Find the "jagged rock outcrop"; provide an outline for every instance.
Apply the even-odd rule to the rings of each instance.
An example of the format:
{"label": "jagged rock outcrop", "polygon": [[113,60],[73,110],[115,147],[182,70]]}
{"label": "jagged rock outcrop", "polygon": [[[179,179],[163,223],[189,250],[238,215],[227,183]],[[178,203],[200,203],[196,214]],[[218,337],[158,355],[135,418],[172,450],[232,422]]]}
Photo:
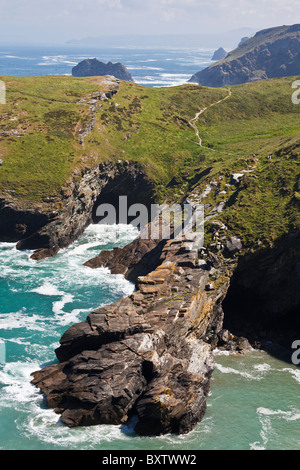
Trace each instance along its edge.
{"label": "jagged rock outcrop", "polygon": [[[133,415],[137,416],[136,432],[143,435],[156,435],[170,432],[185,433],[191,430],[204,416],[211,375],[214,368],[214,362],[209,337],[215,337],[222,327],[222,301],[228,288],[231,265],[225,263],[218,268],[218,285],[206,290],[211,270],[216,271],[214,257],[199,263],[198,250],[194,248],[194,238],[183,240],[169,240],[160,245],[160,255],[156,257],[157,267],[147,275],[136,278],[136,290],[131,296],[116,303],[99,309],[90,314],[86,321],[73,326],[62,337],[56,353],[60,363],[48,366],[33,374],[33,382],[46,396],[49,406],[61,415],[62,421],[70,427],[97,424],[120,424],[125,422]],[[115,251],[110,261],[120,259],[120,253]],[[134,259],[135,253],[134,248],[131,252]]]}
{"label": "jagged rock outcrop", "polygon": [[[157,240],[138,238],[125,248],[104,252],[85,264],[91,268],[105,266],[135,283],[136,291],[128,298],[96,310],[85,321],[71,327],[63,336],[56,352],[59,363],[50,365],[33,374],[33,382],[45,395],[49,404],[69,427],[107,423],[118,424],[126,422],[132,415],[137,417],[136,431],[141,434],[158,434],[170,432],[187,433],[203,417],[210,379],[214,365],[212,352],[216,345],[240,353],[249,348],[253,338],[247,335],[252,330],[257,334],[275,319],[279,329],[287,324],[293,329],[299,308],[299,256],[298,241],[292,238],[285,249],[281,241],[274,248],[276,234],[299,228],[297,208],[300,200],[297,173],[298,144],[291,143],[287,150],[288,135],[276,139],[276,146],[285,141],[281,155],[277,149],[272,155],[256,154],[225,158],[223,151],[205,146],[209,159],[199,158],[199,167],[194,168],[194,159],[185,166],[185,159],[170,172],[169,192],[160,191],[160,179],[155,176],[165,168],[155,144],[168,135],[176,146],[179,128],[172,134],[156,123],[158,114],[150,124],[151,134],[159,128],[160,140],[147,141],[147,146],[143,147],[144,132],[139,132],[142,123],[148,124],[147,95],[127,97],[125,107],[109,101],[121,85],[118,79],[106,78],[90,80],[96,85],[93,92],[72,95],[72,100],[84,110],[84,119],[74,132],[75,145],[84,155],[91,148],[96,152],[82,158],[60,192],[47,196],[44,204],[36,203],[35,207],[18,205],[11,187],[5,190],[0,213],[4,227],[0,226],[0,238],[18,242],[18,249],[35,249],[34,260],[51,256],[77,238],[88,224],[97,221],[96,207],[102,203],[115,203],[120,195],[127,195],[129,205],[136,202],[149,204],[153,194],[184,203],[190,202],[195,211],[202,205],[205,209],[206,237],[205,248],[195,246],[194,231],[185,239]],[[214,109],[239,93],[224,91],[224,98],[212,97],[205,106],[201,97],[195,118],[187,119],[172,115],[194,130],[199,145],[203,140],[196,122],[203,110]],[[128,126],[137,138],[136,146],[111,145],[116,136],[118,142],[131,143]],[[194,100],[200,91],[194,87],[184,86],[182,97],[192,91],[189,100]],[[164,160],[171,167],[177,159],[170,159],[169,142],[163,150]],[[98,129],[102,138],[91,147],[90,134]],[[123,159],[134,159],[131,149],[141,154],[143,165]],[[142,150],[148,146],[155,151],[149,158]],[[257,253],[261,247],[270,247],[269,253]],[[263,148],[274,146],[267,138]],[[267,314],[269,321],[263,324],[260,320]],[[252,150],[249,143],[238,148]],[[241,122],[231,114],[233,124]],[[269,329],[264,336],[266,340],[271,338]],[[285,93],[285,102],[290,102],[290,95]],[[189,138],[185,128],[182,139]],[[246,260],[245,253],[254,256]],[[97,115],[101,107],[106,111]],[[257,119],[258,107],[253,115]],[[281,116],[289,109],[284,107]],[[143,106],[146,114],[142,120]],[[187,101],[182,109],[193,101]]]}
{"label": "jagged rock outcrop", "polygon": [[108,193],[112,196],[120,191],[123,195],[129,194],[129,199],[139,197],[141,201],[146,200],[151,200],[151,183],[146,177],[141,166],[134,162],[125,161],[117,163],[110,162],[101,164],[89,170],[83,172],[80,179],[74,180],[69,184],[67,189],[62,191],[61,197],[56,200],[61,206],[60,212],[51,210],[46,205],[36,209],[22,211],[11,202],[3,200],[0,215],[6,222],[1,230],[1,239],[7,241],[18,241],[17,249],[22,250],[26,249],[35,250],[31,258],[37,260],[55,255],[60,249],[68,246],[82,234],[86,227],[93,222],[98,199]]}
{"label": "jagged rock outcrop", "polygon": [[150,239],[145,239],[138,237],[131,243],[123,248],[115,248],[111,251],[103,251],[96,257],[86,262],[85,265],[93,269],[96,269],[100,267],[105,267],[109,268],[112,274],[121,274],[134,283],[138,277],[146,275],[152,271],[158,266],[161,256],[161,252],[165,243],[165,240],[161,240],[158,244],[156,240]]}
{"label": "jagged rock outcrop", "polygon": [[253,37],[241,43],[238,48],[228,54],[224,59],[197,73],[190,80],[190,82],[205,86],[218,87],[233,85],[264,79],[289,76],[295,76],[300,74],[300,24],[296,24],[292,26],[285,26],[264,30],[259,32]]}
{"label": "jagged rock outcrop", "polygon": [[225,56],[226,58],[227,52],[221,47],[215,51],[212,58],[213,61],[217,61],[223,59]]}
{"label": "jagged rock outcrop", "polygon": [[[204,417],[211,376],[214,369],[213,351],[217,346],[240,354],[259,344],[257,338],[243,334],[254,331],[258,337],[262,328],[279,320],[277,332],[287,320],[294,324],[299,306],[299,233],[291,234],[275,248],[247,257],[241,255],[243,246],[239,237],[227,236],[223,245],[216,250],[214,240],[205,248],[197,245],[197,235],[192,232],[183,239],[155,240],[138,238],[126,247],[105,252],[85,264],[93,268],[105,266],[135,282],[136,290],[132,295],[113,304],[98,309],[91,313],[85,321],[72,326],[63,335],[56,353],[59,363],[50,365],[34,373],[32,382],[46,397],[48,405],[61,415],[61,419],[68,427],[126,423],[133,415],[136,419],[135,431],[142,435],[157,435],[171,432],[187,433]],[[214,234],[226,231],[227,227],[219,220],[209,220],[211,230]],[[231,314],[225,318],[228,309]],[[265,314],[267,309],[269,318]]]}
{"label": "jagged rock outcrop", "polygon": [[249,39],[249,37],[247,36],[243,36],[245,37],[242,37],[238,45],[238,47],[242,45],[243,43]]}
{"label": "jagged rock outcrop", "polygon": [[120,63],[113,64],[112,62],[104,63],[95,58],[93,59],[87,59],[82,61],[76,66],[72,70],[72,75],[75,77],[103,76],[109,75],[121,80],[130,82],[134,81],[130,73],[124,65]]}

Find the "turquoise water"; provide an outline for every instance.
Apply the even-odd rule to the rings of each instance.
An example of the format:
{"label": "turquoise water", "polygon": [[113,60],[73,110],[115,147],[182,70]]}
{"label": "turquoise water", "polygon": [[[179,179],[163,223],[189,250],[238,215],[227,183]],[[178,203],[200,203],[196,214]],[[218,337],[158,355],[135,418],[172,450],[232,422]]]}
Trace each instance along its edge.
{"label": "turquoise water", "polygon": [[[92,309],[115,301],[131,293],[134,287],[121,276],[114,276],[106,269],[92,270],[81,265],[101,250],[123,246],[136,237],[135,228],[124,226],[114,227],[90,226],[77,242],[67,249],[63,250],[54,258],[36,263],[30,259],[30,252],[17,252],[14,244],[0,243],[0,338],[5,346],[5,363],[0,366],[0,449],[11,450],[21,449],[48,450],[56,449],[109,450],[187,450],[240,449],[247,450],[300,449],[300,368],[277,360],[262,351],[254,351],[246,356],[240,357],[216,353],[216,368],[212,380],[207,412],[203,421],[189,435],[146,438],[136,436],[130,426],[98,426],[89,428],[69,429],[60,423],[59,416],[47,408],[41,395],[30,383],[30,374],[44,364],[55,361],[54,351],[63,332],[74,323],[84,320]],[[117,241],[112,242],[118,230]]]}

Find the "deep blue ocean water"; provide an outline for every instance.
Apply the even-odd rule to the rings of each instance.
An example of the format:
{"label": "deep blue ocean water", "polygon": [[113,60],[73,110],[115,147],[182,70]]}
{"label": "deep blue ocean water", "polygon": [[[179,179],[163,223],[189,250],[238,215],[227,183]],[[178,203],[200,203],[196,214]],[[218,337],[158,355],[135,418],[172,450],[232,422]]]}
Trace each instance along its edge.
{"label": "deep blue ocean water", "polygon": [[208,49],[194,48],[190,49],[184,48],[158,48],[154,49],[148,48],[108,48],[81,46],[29,46],[0,46],[0,75],[19,76],[64,75],[71,75],[73,67],[79,62],[88,58],[95,58],[106,63],[110,61],[114,63],[120,62],[127,67],[136,83],[147,86],[171,86],[186,83],[193,74],[211,64],[211,60],[214,50]]}
{"label": "deep blue ocean water", "polygon": [[[146,438],[136,436],[130,426],[98,426],[89,428],[69,429],[60,423],[58,416],[45,405],[43,398],[30,383],[30,374],[44,365],[56,360],[54,352],[64,331],[74,323],[84,320],[93,309],[113,302],[131,293],[134,287],[121,276],[113,276],[107,269],[91,270],[83,266],[84,262],[98,254],[101,250],[125,245],[135,238],[136,233],[131,226],[108,227],[91,225],[72,246],[61,251],[56,257],[36,263],[30,259],[30,251],[18,252],[14,244],[0,242],[0,450],[52,450],[57,449],[104,450],[295,450],[300,449],[300,368],[276,359],[263,351],[254,351],[242,357],[216,353],[216,368],[212,379],[207,412],[203,421],[189,435]],[[70,75],[73,66],[83,59],[95,57],[103,61],[120,62],[127,66],[137,83],[147,86],[172,86],[185,83],[193,74],[211,63],[212,50],[177,48],[129,48],[95,48],[71,46],[2,46],[0,50],[0,75],[25,76],[54,75]],[[119,235],[118,243],[113,242],[116,229]]]}
{"label": "deep blue ocean water", "polygon": [[210,49],[192,48],[174,48],[170,49],[162,48],[155,49],[147,48],[109,48],[63,45],[65,46],[0,46],[0,75],[23,76],[58,75],[72,75],[72,68],[84,59],[95,58],[103,62],[120,62],[127,67],[136,83],[147,86],[167,86],[180,85],[187,82],[192,75],[211,64],[211,58],[214,51]]}

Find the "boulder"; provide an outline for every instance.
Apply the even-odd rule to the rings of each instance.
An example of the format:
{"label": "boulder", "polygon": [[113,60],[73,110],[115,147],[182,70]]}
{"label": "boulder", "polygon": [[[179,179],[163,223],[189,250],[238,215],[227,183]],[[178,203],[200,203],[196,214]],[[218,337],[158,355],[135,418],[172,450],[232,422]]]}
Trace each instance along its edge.
{"label": "boulder", "polygon": [[237,237],[231,237],[229,241],[228,239],[226,242],[225,248],[227,253],[231,255],[233,255],[240,251],[241,250],[243,246],[241,240]]}

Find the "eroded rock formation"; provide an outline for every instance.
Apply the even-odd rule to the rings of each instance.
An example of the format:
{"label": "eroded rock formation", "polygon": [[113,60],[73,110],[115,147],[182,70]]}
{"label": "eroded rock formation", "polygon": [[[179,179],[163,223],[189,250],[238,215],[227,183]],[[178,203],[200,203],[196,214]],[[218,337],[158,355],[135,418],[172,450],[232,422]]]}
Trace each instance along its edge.
{"label": "eroded rock formation", "polygon": [[[51,205],[51,201],[32,208],[25,208],[16,201],[7,198],[0,201],[0,223],[2,220],[0,231],[0,239],[4,241],[17,242],[17,249],[21,250],[26,249],[35,250],[32,256],[33,259],[38,260],[55,255],[60,249],[68,246],[80,236],[88,225],[92,223],[95,216],[95,211],[99,198],[109,193],[111,198],[118,194],[129,195],[129,200],[138,198],[142,201],[151,201],[151,183],[145,175],[142,167],[134,162],[123,161],[118,163],[109,162],[83,171],[80,178],[73,179],[65,190],[62,190],[60,195],[55,197]],[[60,209],[54,209],[59,203]]]}
{"label": "eroded rock formation", "polygon": [[[191,430],[204,416],[211,375],[215,366],[209,336],[215,336],[222,329],[222,301],[228,288],[231,267],[225,263],[218,268],[218,286],[207,288],[211,270],[215,273],[214,258],[207,257],[205,262],[199,263],[198,250],[194,248],[194,239],[182,240],[170,240],[160,244],[159,253],[154,256],[157,267],[146,275],[137,278],[135,292],[130,296],[112,305],[100,308],[89,315],[86,321],[73,326],[62,337],[56,353],[60,363],[48,366],[40,371],[35,372],[33,382],[46,396],[49,406],[59,413],[63,422],[71,427],[76,426],[102,424],[120,424],[126,422],[130,416],[136,415],[138,419],[135,429],[139,434],[150,435],[172,432],[185,433]],[[115,251],[109,260],[120,259],[120,253]],[[135,250],[133,248],[131,263],[133,267]],[[132,271],[125,271],[128,276],[132,275]],[[147,253],[151,255],[151,248]]]}

